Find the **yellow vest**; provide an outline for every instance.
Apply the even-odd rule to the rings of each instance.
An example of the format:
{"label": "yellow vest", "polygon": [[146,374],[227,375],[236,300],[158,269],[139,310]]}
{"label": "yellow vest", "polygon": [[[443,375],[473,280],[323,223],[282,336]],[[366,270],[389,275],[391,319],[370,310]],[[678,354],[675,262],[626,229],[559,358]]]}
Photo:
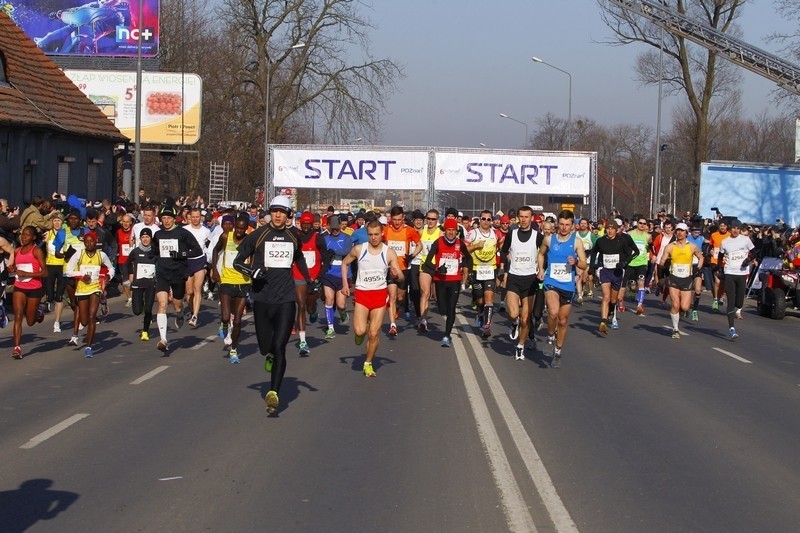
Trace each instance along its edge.
{"label": "yellow vest", "polygon": [[92,272],[92,281],[85,283],[82,278],[77,280],[75,295],[86,295],[102,291],[99,279],[99,273],[102,266],[101,252],[96,250],[94,256],[90,257],[84,250],[77,252],[81,254],[77,263],[78,271],[83,272]]}
{"label": "yellow vest", "polygon": [[46,265],[61,266],[63,267],[65,265],[65,261],[63,257],[61,258],[56,257],[56,251],[54,246],[54,242],[57,234],[57,230],[52,229],[47,232],[46,247]]}
{"label": "yellow vest", "polygon": [[234,242],[234,232],[232,231],[227,234],[226,244],[222,258],[222,267],[220,271],[220,282],[223,284],[230,284],[235,285],[250,284],[251,282],[249,277],[242,274],[233,267],[233,263],[238,253],[238,244]]}

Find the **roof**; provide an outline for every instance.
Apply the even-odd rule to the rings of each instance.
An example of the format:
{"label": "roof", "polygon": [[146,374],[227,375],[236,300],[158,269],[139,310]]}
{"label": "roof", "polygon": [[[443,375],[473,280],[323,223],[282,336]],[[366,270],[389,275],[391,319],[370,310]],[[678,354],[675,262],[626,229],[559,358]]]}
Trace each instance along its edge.
{"label": "roof", "polygon": [[116,142],[123,142],[127,140],[94,103],[90,101],[11,19],[4,11],[0,10],[0,51],[5,59],[7,85],[0,83],[0,125],[9,124],[20,126],[48,128],[71,134],[107,139]]}

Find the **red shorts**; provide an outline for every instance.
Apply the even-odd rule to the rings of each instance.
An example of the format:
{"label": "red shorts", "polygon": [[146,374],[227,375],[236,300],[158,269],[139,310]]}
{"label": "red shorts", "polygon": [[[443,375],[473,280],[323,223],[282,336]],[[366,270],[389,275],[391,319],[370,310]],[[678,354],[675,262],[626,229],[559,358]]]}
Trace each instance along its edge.
{"label": "red shorts", "polygon": [[359,289],[355,289],[354,296],[354,300],[356,304],[359,304],[365,307],[369,310],[371,310],[383,307],[388,303],[388,290],[384,287],[383,289],[367,290]]}

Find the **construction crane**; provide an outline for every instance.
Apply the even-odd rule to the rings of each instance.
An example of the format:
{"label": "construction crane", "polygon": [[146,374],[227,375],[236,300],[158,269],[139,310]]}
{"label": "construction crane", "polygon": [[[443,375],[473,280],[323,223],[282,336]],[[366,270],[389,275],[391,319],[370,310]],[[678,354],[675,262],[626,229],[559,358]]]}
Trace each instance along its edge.
{"label": "construction crane", "polygon": [[609,2],[629,11],[642,16],[670,33],[680,36],[708,49],[719,53],[722,58],[773,81],[781,87],[800,96],[800,67],[794,64],[711,27],[697,22],[671,8],[658,2],[643,0],[609,0]]}

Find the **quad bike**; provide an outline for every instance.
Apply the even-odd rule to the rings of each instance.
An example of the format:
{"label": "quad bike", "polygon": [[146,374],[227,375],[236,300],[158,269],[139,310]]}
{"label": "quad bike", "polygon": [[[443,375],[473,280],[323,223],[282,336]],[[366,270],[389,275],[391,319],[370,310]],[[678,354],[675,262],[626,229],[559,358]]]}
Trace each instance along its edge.
{"label": "quad bike", "polygon": [[778,320],[783,319],[788,305],[796,309],[800,308],[800,269],[794,268],[785,268],[780,260],[776,260],[776,264],[763,265],[759,275],[762,286],[757,298],[757,308],[760,315]]}

